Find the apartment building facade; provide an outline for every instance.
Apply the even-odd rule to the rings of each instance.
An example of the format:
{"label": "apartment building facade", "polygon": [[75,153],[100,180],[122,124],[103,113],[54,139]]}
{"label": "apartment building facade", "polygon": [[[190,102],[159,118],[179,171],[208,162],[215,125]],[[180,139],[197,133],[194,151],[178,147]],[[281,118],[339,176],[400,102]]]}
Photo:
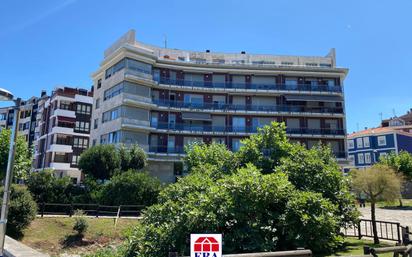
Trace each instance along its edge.
{"label": "apartment building facade", "polygon": [[36,116],[37,120],[34,168],[36,170],[53,169],[56,176],[60,177],[67,176],[71,177],[74,183],[79,183],[81,180],[81,173],[77,167],[80,154],[89,147],[90,130],[90,126],[93,98],[93,92],[85,89],[65,87],[55,88],[49,99],[43,102],[39,105],[39,115]]}
{"label": "apartment building facade", "polygon": [[92,145],[100,144],[137,143],[149,154],[149,170],[156,176],[167,182],[173,182],[181,172],[176,164],[183,155],[185,146],[197,141],[222,143],[227,145],[230,150],[237,151],[241,145],[241,139],[256,133],[257,129],[273,121],[285,122],[290,140],[303,143],[309,148],[320,142],[330,145],[337,158],[343,162],[346,158],[346,128],[343,83],[348,70],[343,68],[337,68],[334,50],[324,57],[282,56],[266,55],[214,53],[208,50],[199,52],[162,48],[144,44],[135,40],[135,34],[133,30],[127,33],[106,50],[104,59],[99,68],[93,75],[94,85],[94,98],[91,141]]}
{"label": "apartment building facade", "polygon": [[346,168],[363,168],[368,167],[378,162],[381,157],[386,155],[391,152],[399,153],[401,151],[406,151],[412,153],[412,125],[406,126],[382,127],[367,129],[348,135],[347,144],[348,142],[348,154],[349,166]]}
{"label": "apartment building facade", "polygon": [[[35,130],[37,125],[36,120],[38,113],[38,108],[39,104],[48,99],[48,97],[45,91],[41,91],[40,97],[34,96],[26,100],[21,101],[21,104],[19,108],[18,134],[24,137],[27,142],[29,147],[32,147],[35,142],[36,134]],[[15,112],[13,107],[5,107],[0,109],[0,128],[8,129],[12,128]]]}

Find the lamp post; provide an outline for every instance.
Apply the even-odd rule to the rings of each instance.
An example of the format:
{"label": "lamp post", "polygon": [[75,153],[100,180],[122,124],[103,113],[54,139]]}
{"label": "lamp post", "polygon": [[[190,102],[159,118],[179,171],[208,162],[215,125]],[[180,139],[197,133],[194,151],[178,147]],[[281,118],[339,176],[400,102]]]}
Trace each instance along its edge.
{"label": "lamp post", "polygon": [[0,257],[4,257],[4,247],[6,231],[7,219],[9,206],[11,187],[13,167],[14,166],[15,148],[16,141],[17,135],[17,126],[19,117],[19,113],[20,99],[15,99],[12,93],[4,89],[0,88],[0,101],[14,101],[13,124],[10,142],[8,160],[4,185],[4,190],[0,218]]}

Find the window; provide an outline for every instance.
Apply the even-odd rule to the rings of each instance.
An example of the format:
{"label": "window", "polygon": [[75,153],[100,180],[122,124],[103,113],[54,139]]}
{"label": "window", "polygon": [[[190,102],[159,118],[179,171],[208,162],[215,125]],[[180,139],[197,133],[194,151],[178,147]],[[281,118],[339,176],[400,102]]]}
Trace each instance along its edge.
{"label": "window", "polygon": [[319,65],[316,63],[307,63],[304,65],[312,67],[316,67]]}
{"label": "window", "polygon": [[370,144],[369,137],[364,137],[363,140],[364,147],[370,147]]}
{"label": "window", "polygon": [[111,67],[106,70],[105,75],[105,79],[107,79],[109,78],[117,72],[121,70],[125,67],[125,59],[124,59],[120,61]]}
{"label": "window", "polygon": [[78,103],[76,109],[76,113],[80,114],[84,114],[89,115],[91,114],[91,106],[86,104],[82,104]]}
{"label": "window", "polygon": [[97,83],[97,89],[100,89],[102,84],[102,80],[100,78]]}
{"label": "window", "polygon": [[353,165],[354,165],[355,161],[354,155],[349,155],[348,158],[350,164]]}
{"label": "window", "polygon": [[348,140],[348,149],[353,149],[354,147],[354,140]]}
{"label": "window", "polygon": [[85,132],[90,132],[90,122],[76,121],[74,130],[76,131]]}
{"label": "window", "polygon": [[366,164],[370,164],[371,162],[371,153],[365,153],[365,162]]}
{"label": "window", "polygon": [[71,164],[73,165],[77,165],[79,160],[80,159],[78,155],[73,155],[72,158]]}
{"label": "window", "polygon": [[122,82],[118,84],[117,84],[109,89],[107,89],[104,93],[104,101],[105,101],[118,95],[123,92],[124,88],[124,83]]}
{"label": "window", "polygon": [[363,139],[362,138],[358,138],[356,139],[357,143],[357,148],[363,148]]}
{"label": "window", "polygon": [[95,105],[95,109],[99,109],[100,107],[100,98],[99,98],[97,99],[96,100]]}
{"label": "window", "polygon": [[322,67],[326,68],[331,67],[333,66],[331,64],[321,63],[320,62],[319,66]]}
{"label": "window", "polygon": [[358,163],[360,164],[364,164],[364,157],[363,153],[359,153],[358,156]]}
{"label": "window", "polygon": [[386,152],[383,152],[379,153],[379,158],[383,158],[388,155],[387,154]]}
{"label": "window", "polygon": [[100,119],[97,118],[95,119],[94,120],[94,129],[97,129],[98,127],[98,120]]}
{"label": "window", "polygon": [[293,62],[281,62],[281,65],[284,66],[292,66],[293,64]]}
{"label": "window", "polygon": [[378,139],[378,146],[385,146],[386,144],[386,136],[379,136]]}
{"label": "window", "polygon": [[82,148],[87,148],[89,143],[89,139],[87,138],[75,137],[73,141],[73,147]]}
{"label": "window", "polygon": [[120,138],[119,131],[115,131],[110,133],[102,135],[101,138],[101,144],[112,144],[120,142]]}
{"label": "window", "polygon": [[120,107],[116,107],[118,108],[115,108],[103,113],[102,118],[102,123],[103,123],[114,120],[120,117]]}
{"label": "window", "polygon": [[232,139],[232,151],[236,152],[240,150],[240,148],[243,144],[241,143],[241,139]]}

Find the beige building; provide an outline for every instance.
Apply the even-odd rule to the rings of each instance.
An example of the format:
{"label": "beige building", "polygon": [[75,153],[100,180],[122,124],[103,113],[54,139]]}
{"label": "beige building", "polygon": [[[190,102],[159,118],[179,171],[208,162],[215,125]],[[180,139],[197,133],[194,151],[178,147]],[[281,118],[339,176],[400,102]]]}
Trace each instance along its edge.
{"label": "beige building", "polygon": [[141,43],[135,40],[135,33],[132,29],[105,51],[103,60],[98,70],[92,74],[95,89],[92,119],[91,144],[128,144],[137,143],[148,153],[150,164],[149,168],[152,174],[167,182],[172,182],[182,174],[181,166],[177,164],[183,155],[185,146],[196,141],[224,143],[232,150],[237,151],[241,145],[241,139],[255,133],[257,129],[273,121],[286,122],[288,138],[293,141],[298,141],[310,148],[319,141],[330,145],[340,162],[346,159],[346,149],[345,136],[346,127],[344,103],[343,82],[349,70],[336,67],[335,51],[332,49],[328,55],[321,57],[258,55],[242,52],[238,54],[218,53],[210,51],[200,52],[161,48]]}

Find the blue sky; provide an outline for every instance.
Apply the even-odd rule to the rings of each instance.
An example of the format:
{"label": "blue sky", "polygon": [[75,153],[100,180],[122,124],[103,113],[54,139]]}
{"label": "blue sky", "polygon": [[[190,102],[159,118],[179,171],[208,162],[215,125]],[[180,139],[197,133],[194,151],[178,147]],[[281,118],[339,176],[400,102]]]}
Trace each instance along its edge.
{"label": "blue sky", "polygon": [[114,41],[129,29],[135,28],[138,40],[151,44],[162,45],[166,33],[168,40],[168,47],[203,51],[207,49],[215,51],[263,53],[299,55],[326,55],[331,47],[336,48],[338,66],[347,67],[350,71],[345,83],[345,90],[348,132],[379,125],[380,119],[379,113],[386,117],[403,114],[412,107],[412,81],[409,75],[412,71],[412,35],[411,31],[412,17],[412,1],[408,0],[361,0],[332,1],[328,0],[282,0],[252,1],[232,0],[187,1],[89,0],[38,0],[34,1],[4,0],[0,8],[0,86],[8,89],[15,94],[24,98],[39,94],[42,89],[52,90],[56,85],[67,85],[89,87],[93,84],[89,76],[98,66],[103,57],[103,51]]}

